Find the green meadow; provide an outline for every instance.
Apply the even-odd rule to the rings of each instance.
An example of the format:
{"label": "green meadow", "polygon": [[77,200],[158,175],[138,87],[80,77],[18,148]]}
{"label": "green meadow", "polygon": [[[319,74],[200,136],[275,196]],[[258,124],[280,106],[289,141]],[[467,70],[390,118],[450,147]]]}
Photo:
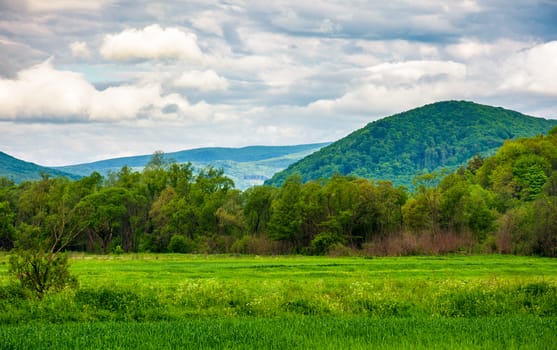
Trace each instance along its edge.
{"label": "green meadow", "polygon": [[7,275],[7,257],[0,257],[0,330],[1,348],[17,349],[40,348],[115,348],[223,348],[355,348],[550,348],[557,344],[557,259],[495,255],[481,256],[401,257],[376,258],[346,257],[341,258],[288,256],[280,257],[150,254],[84,255],[71,256],[71,271],[78,276],[80,288],[46,295],[42,300],[35,299],[10,282]]}

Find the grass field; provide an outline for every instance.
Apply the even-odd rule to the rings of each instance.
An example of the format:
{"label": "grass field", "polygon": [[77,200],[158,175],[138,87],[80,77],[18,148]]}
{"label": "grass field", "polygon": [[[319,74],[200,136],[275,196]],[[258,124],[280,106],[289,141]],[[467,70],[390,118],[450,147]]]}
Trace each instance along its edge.
{"label": "grass field", "polygon": [[0,348],[20,349],[35,348],[360,348],[551,348],[557,345],[557,259],[492,255],[477,256],[378,258],[278,257],[162,255],[140,255],[102,256],[72,255],[72,270],[79,278],[80,290],[47,295],[42,301],[26,298],[7,280],[7,258],[0,257]]}
{"label": "grass field", "polygon": [[0,327],[0,337],[3,343],[2,349],[31,349],[35,348],[52,349],[371,349],[554,349],[557,341],[557,323],[555,319],[527,318],[475,318],[471,319],[399,318],[374,319],[364,318],[344,318],[291,317],[276,319],[251,318],[247,319],[220,319],[147,322],[117,322],[71,323],[48,325],[32,325]]}

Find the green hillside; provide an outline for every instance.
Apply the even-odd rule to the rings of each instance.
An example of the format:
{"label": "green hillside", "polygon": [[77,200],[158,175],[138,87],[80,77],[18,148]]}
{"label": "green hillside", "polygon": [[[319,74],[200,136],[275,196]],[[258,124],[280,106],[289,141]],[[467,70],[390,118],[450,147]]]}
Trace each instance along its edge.
{"label": "green hillside", "polygon": [[[165,158],[180,163],[191,162],[195,169],[200,169],[210,165],[216,168],[222,168],[227,176],[234,181],[236,188],[245,189],[253,185],[257,185],[270,178],[276,173],[284,169],[289,165],[316,151],[330,143],[320,143],[316,144],[310,144],[287,146],[251,146],[240,148],[226,148],[220,147],[195,149],[169,153],[165,153]],[[151,159],[152,155],[141,155],[128,157],[110,159],[89,163],[57,167],[56,169],[78,175],[87,176],[94,171],[98,172],[102,175],[119,171],[124,165],[140,171]]]}
{"label": "green hillside", "polygon": [[549,120],[528,116],[514,111],[463,101],[448,101],[431,104],[372,122],[363,128],[291,165],[286,169],[274,175],[266,184],[281,185],[290,174],[299,173],[304,181],[330,177],[336,173],[344,175],[351,175],[379,180],[390,180],[396,185],[409,185],[415,174],[425,171],[433,171],[443,168],[455,168],[466,162],[475,155],[480,154],[485,155],[494,153],[507,139],[532,136],[545,133],[557,124],[557,120]]}
{"label": "green hillside", "polygon": [[0,152],[0,177],[5,177],[17,183],[30,180],[36,180],[40,179],[42,173],[47,174],[53,177],[57,177],[61,176],[76,179],[81,176],[74,175],[58,170],[41,166],[15,158],[5,153]]}

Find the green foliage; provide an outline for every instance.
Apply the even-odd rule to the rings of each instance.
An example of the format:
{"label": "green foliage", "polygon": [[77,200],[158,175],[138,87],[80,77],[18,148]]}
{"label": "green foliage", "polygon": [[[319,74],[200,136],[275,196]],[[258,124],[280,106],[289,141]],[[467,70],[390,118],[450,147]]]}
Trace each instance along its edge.
{"label": "green foliage", "polygon": [[13,247],[16,234],[15,225],[14,227],[15,219],[15,214],[11,208],[10,203],[6,201],[0,201],[0,250],[9,250]]}
{"label": "green foliage", "polygon": [[104,253],[108,253],[112,239],[116,232],[121,229],[127,214],[127,209],[126,205],[129,198],[129,192],[123,188],[106,188],[87,196],[82,199],[76,209],[81,217],[81,223],[87,231],[90,241],[92,242],[98,239],[100,243],[100,251]]}
{"label": "green foliage", "polygon": [[124,253],[125,252],[121,246],[122,245],[116,245],[113,250],[113,254],[118,255],[120,255]]}
{"label": "green foliage", "polygon": [[168,245],[168,250],[169,252],[178,253],[189,253],[193,251],[195,246],[193,242],[185,237],[180,235],[173,235],[170,240],[170,241]]}
{"label": "green foliage", "polygon": [[440,221],[441,227],[447,230],[458,233],[471,232],[476,239],[481,242],[485,239],[488,234],[494,231],[497,216],[494,206],[493,194],[478,185],[470,183],[466,176],[452,174],[443,179],[439,186],[441,190],[440,199]]}
{"label": "green foliage", "polygon": [[496,235],[501,251],[510,253],[525,254],[539,254],[549,256],[557,256],[557,220],[555,216],[557,199],[555,188],[555,173],[557,169],[557,139],[554,132],[545,136],[506,142],[495,155],[487,159],[477,172],[476,179],[492,196],[495,208],[501,213],[500,226]]}
{"label": "green foliage", "polygon": [[300,203],[301,179],[299,176],[291,176],[285,183],[277,194],[271,208],[272,212],[269,223],[269,237],[274,240],[290,241],[296,243],[301,237],[301,213],[299,209]]}
{"label": "green foliage", "polygon": [[79,199],[79,193],[84,194],[85,180],[72,183],[65,179],[52,179],[44,176],[40,181],[24,185],[20,189],[18,205],[18,215],[15,245],[15,249],[11,252],[9,274],[18,281],[23,288],[30,291],[40,299],[49,291],[58,291],[66,287],[77,287],[77,279],[69,273],[67,256],[61,252],[72,244],[76,237],[82,232],[75,206]]}
{"label": "green foliage", "polygon": [[513,167],[513,176],[516,180],[517,192],[517,196],[522,199],[528,200],[532,200],[536,198],[536,196],[542,192],[542,188],[548,177],[546,173],[551,172],[551,164],[545,159],[539,156],[531,155],[523,156],[516,160]]}
{"label": "green foliage", "polygon": [[44,294],[50,291],[59,291],[65,288],[77,288],[77,278],[70,273],[69,269],[68,258],[66,254],[55,254],[48,252],[28,250],[17,250],[10,255],[9,264],[10,262],[9,274],[19,281],[23,288],[32,292],[39,298],[43,298]]}
{"label": "green foliage", "polygon": [[485,156],[493,153],[505,140],[520,137],[530,137],[547,132],[557,121],[530,117],[513,111],[462,101],[447,101],[428,105],[376,121],[340,140],[291,165],[286,169],[274,175],[266,184],[280,186],[289,175],[296,173],[301,174],[304,182],[324,178],[331,178],[334,174],[351,175],[377,180],[390,180],[396,185],[410,186],[413,177],[417,174],[447,168],[455,169],[465,163],[474,156],[480,154]]}
{"label": "green foliage", "polygon": [[544,137],[540,136],[534,138],[509,141],[502,146],[496,155],[486,160],[484,165],[479,169],[477,175],[478,181],[482,186],[491,190],[497,194],[501,209],[512,206],[515,199],[529,201],[535,199],[542,191],[543,187],[557,166],[557,139],[552,135]]}
{"label": "green foliage", "polygon": [[303,183],[301,175],[291,176],[280,189],[269,186],[254,187],[242,193],[234,188],[234,182],[224,175],[224,170],[209,167],[196,171],[190,165],[169,162],[162,153],[157,153],[141,173],[126,167],[104,179],[97,173],[77,181],[44,177],[39,181],[16,185],[7,181],[0,189],[1,241],[3,249],[36,247],[43,251],[67,249],[107,253],[119,244],[124,251],[223,253],[227,252],[333,254],[437,254],[458,251],[556,255],[555,206],[557,191],[557,138],[552,134],[506,142],[495,155],[487,158],[476,156],[454,173],[443,170],[422,173],[414,178],[412,193],[387,181],[373,181],[353,176],[335,175],[331,178]]}
{"label": "green foliage", "polygon": [[313,249],[315,253],[319,255],[323,255],[329,253],[329,249],[334,245],[340,243],[344,243],[342,237],[335,234],[325,232],[319,234],[312,240],[311,244]]}
{"label": "green foliage", "polygon": [[246,199],[245,204],[243,208],[248,232],[258,235],[266,232],[268,223],[271,215],[271,206],[276,189],[274,187],[266,186],[257,186],[249,189],[244,192]]}
{"label": "green foliage", "polygon": [[557,227],[557,199],[554,197],[542,197],[537,199],[533,202],[507,211],[502,218],[502,223],[497,234],[497,238],[503,242],[502,247],[506,248],[505,252],[509,253],[529,255],[534,254],[557,257],[557,232],[555,228]]}

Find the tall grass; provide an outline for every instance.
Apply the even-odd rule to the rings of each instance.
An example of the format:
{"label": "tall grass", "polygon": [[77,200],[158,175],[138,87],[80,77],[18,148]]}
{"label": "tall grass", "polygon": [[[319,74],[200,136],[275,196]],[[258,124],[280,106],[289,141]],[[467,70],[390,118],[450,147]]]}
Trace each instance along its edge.
{"label": "tall grass", "polygon": [[[222,272],[209,272],[197,277],[175,278],[174,284],[164,280],[160,284],[155,277],[139,283],[135,275],[129,282],[116,280],[112,283],[100,277],[97,283],[82,284],[79,290],[46,295],[41,301],[24,294],[16,287],[9,285],[0,288],[0,324],[10,324],[40,320],[46,322],[126,320],[142,321],[159,320],[175,320],[194,317],[285,317],[299,315],[327,317],[361,316],[376,317],[477,317],[520,316],[557,317],[557,281],[553,278],[541,276],[463,278],[451,277],[418,277],[413,279],[392,268],[392,279],[380,274],[377,278],[367,277],[361,266],[344,265],[345,276],[333,266],[328,266],[332,271],[316,271],[314,267],[301,264],[263,265],[251,263],[252,270],[270,269],[267,280],[257,275],[261,272],[254,272],[251,278],[242,278],[249,273],[240,271],[247,266],[237,266],[235,276],[220,277]],[[409,264],[407,268],[415,272],[424,267]],[[468,272],[462,271],[462,276],[468,276]],[[443,264],[439,261],[436,266],[440,268]]]}
{"label": "tall grass", "polygon": [[52,325],[32,325],[0,327],[0,337],[4,349],[199,349],[411,349],[546,349],[557,344],[557,318],[516,317],[506,318],[471,318],[457,319],[435,318],[349,318],[287,317],[278,319],[262,318],[241,318],[195,319],[167,322],[114,322],[76,323]]}

